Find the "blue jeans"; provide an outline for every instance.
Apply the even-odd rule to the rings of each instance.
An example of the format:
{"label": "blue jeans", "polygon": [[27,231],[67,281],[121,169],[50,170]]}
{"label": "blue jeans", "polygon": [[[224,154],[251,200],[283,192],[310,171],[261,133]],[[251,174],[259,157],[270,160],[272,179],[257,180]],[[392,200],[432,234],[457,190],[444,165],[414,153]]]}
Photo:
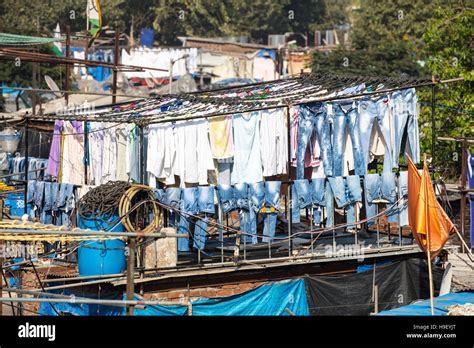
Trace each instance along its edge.
{"label": "blue jeans", "polygon": [[53,211],[57,211],[57,225],[71,226],[70,213],[73,207],[74,185],[65,183],[61,183],[59,189],[58,198],[53,206]]}
{"label": "blue jeans", "polygon": [[304,160],[306,149],[314,130],[316,130],[317,140],[321,150],[321,155],[324,167],[325,176],[333,176],[333,163],[331,139],[329,120],[326,104],[322,103],[312,103],[303,105],[300,108],[297,145],[297,179],[303,179],[304,175]]}
{"label": "blue jeans", "polygon": [[265,186],[264,182],[258,182],[249,184],[249,211],[247,223],[247,233],[251,233],[251,236],[247,235],[246,243],[250,243],[254,244],[258,243],[257,232],[257,222],[258,214],[261,208],[265,207]]}
{"label": "blue jeans", "polygon": [[40,222],[44,224],[52,224],[52,217],[53,199],[54,201],[53,194],[53,183],[49,182],[44,182],[44,203],[41,210]]}
{"label": "blue jeans", "polygon": [[207,228],[208,220],[208,214],[215,214],[214,199],[214,194],[215,190],[214,186],[199,186],[198,189],[198,212],[206,216],[202,219],[198,219],[195,226],[194,236],[194,240],[193,247],[199,249],[204,249],[205,245]]}
{"label": "blue jeans", "polygon": [[163,202],[165,201],[166,193],[164,189],[155,188],[154,187],[153,192],[154,199],[158,201],[159,202]]}
{"label": "blue jeans", "polygon": [[[281,181],[266,181],[265,184],[265,206],[270,208],[274,208],[278,211],[280,210],[280,199]],[[267,211],[264,217],[264,221],[263,242],[272,242],[275,235],[276,225],[278,216],[278,212],[272,212]]]}
{"label": "blue jeans", "polygon": [[292,186],[292,202],[291,200],[292,208],[292,223],[300,223],[300,215],[301,214],[300,210],[306,208],[312,204],[312,199],[310,189],[309,181],[306,179],[299,179],[295,180]]}
{"label": "blue jeans", "polygon": [[[391,173],[382,173],[382,175],[376,174],[369,174],[365,176],[365,194],[367,218],[371,218],[377,214],[377,203],[385,202],[387,209],[393,205],[397,201],[397,196],[395,182],[395,174],[390,172]],[[391,208],[387,215],[387,222],[398,222],[398,216],[396,208]],[[368,222],[368,226],[375,223],[373,220]]]}
{"label": "blue jeans", "polygon": [[[227,184],[218,185],[216,189],[218,201],[223,213],[227,214],[236,208],[236,203],[234,197],[234,192],[233,187]],[[219,226],[218,230],[219,232],[219,240],[223,240],[222,226]],[[219,215],[219,224],[222,225],[221,213]]]}
{"label": "blue jeans", "polygon": [[180,219],[178,214],[171,209],[181,210],[181,198],[182,192],[181,188],[171,187],[166,189],[163,199],[163,204],[167,205],[167,206],[171,207],[169,211],[169,225],[177,229],[178,229]]}
{"label": "blue jeans", "polygon": [[[184,188],[182,191],[182,196],[181,209],[184,214],[180,218],[178,229],[178,234],[186,234],[190,235],[190,229],[192,218],[191,216],[186,215],[186,213],[193,214],[198,214],[198,187],[193,187],[191,188]],[[189,237],[187,238],[178,238],[178,251],[189,251]]]}
{"label": "blue jeans", "polygon": [[236,203],[234,197],[234,189],[229,185],[218,185],[217,188],[217,196],[223,212],[227,214],[236,208]]}
{"label": "blue jeans", "polygon": [[336,202],[339,208],[346,208],[347,214],[347,223],[349,228],[354,227],[352,224],[356,221],[355,206],[355,202],[362,202],[362,197],[360,183],[360,177],[357,175],[353,175],[345,178],[342,177],[328,178],[329,183],[333,192]]}
{"label": "blue jeans", "polygon": [[393,168],[398,168],[398,162],[402,145],[402,140],[406,128],[407,132],[407,143],[409,147],[412,159],[416,163],[418,163],[420,159],[420,154],[419,135],[417,115],[416,95],[415,88],[408,89],[394,92],[391,97],[393,105],[394,121],[394,138],[393,161]]}
{"label": "blue jeans", "polygon": [[392,166],[392,156],[390,128],[390,120],[388,99],[385,95],[375,100],[369,99],[362,99],[359,105],[360,114],[359,117],[359,124],[362,148],[364,159],[364,175],[367,171],[367,167],[369,163],[369,159],[370,143],[373,126],[376,122],[377,123],[381,131],[385,148],[383,170],[385,172],[391,172]]}
{"label": "blue jeans", "polygon": [[315,225],[320,225],[322,216],[322,209],[326,206],[325,189],[325,178],[313,178],[311,184],[311,192],[313,208],[313,217]]}
{"label": "blue jeans", "polygon": [[355,167],[355,175],[365,175],[364,159],[362,149],[359,122],[359,114],[354,102],[342,102],[334,104],[333,129],[333,151],[334,161],[333,176],[343,176],[343,168],[346,139],[346,126],[347,126],[352,143],[353,152]]}
{"label": "blue jeans", "polygon": [[400,227],[409,225],[408,216],[408,171],[403,171],[399,173],[398,188],[398,198],[403,200],[401,200],[398,205],[399,215],[399,223]]}
{"label": "blue jeans", "polygon": [[236,207],[239,211],[239,215],[240,227],[242,233],[241,240],[245,238],[245,242],[252,243],[252,236],[256,234],[256,223],[253,227],[250,211],[250,203],[249,196],[250,198],[249,189],[249,184],[245,183],[239,183],[234,185],[234,196]]}

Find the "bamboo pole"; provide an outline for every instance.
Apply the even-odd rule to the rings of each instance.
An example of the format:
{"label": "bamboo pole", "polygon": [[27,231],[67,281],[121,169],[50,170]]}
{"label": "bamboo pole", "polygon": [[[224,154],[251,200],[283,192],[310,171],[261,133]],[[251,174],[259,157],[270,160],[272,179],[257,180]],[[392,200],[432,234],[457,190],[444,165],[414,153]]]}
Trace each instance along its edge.
{"label": "bamboo pole", "polygon": [[[432,274],[431,259],[430,243],[429,210],[429,203],[425,195],[425,216],[426,221],[427,251],[427,257],[429,277],[430,302],[431,311],[431,315],[434,316],[434,294]],[[424,155],[424,167],[426,167],[426,152]],[[426,189],[429,182],[425,182],[425,194],[427,191]],[[431,185],[431,181],[430,179],[429,185]]]}

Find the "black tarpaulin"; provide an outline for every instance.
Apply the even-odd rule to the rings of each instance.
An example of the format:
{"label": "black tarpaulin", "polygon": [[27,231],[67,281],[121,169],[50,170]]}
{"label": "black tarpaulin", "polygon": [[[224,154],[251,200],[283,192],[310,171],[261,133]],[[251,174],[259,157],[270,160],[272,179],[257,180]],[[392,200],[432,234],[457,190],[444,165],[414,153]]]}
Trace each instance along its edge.
{"label": "black tarpaulin", "polygon": [[[374,311],[373,284],[378,285],[378,307],[379,311],[406,305],[416,300],[429,298],[428,267],[425,259],[413,258],[400,261],[387,265],[377,266],[373,269],[362,273],[355,273],[325,276],[305,276],[305,284],[307,295],[310,315],[368,315]],[[436,297],[439,290],[444,270],[433,268],[433,278]]]}

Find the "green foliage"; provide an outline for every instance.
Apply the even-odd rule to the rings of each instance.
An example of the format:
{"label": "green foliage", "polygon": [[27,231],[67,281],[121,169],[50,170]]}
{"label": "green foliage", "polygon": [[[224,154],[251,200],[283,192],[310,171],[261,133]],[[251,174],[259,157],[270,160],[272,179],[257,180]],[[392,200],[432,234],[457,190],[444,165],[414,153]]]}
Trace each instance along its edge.
{"label": "green foliage", "polygon": [[192,36],[211,37],[234,36],[248,36],[255,42],[266,43],[268,34],[283,34],[287,32],[294,32],[306,35],[326,21],[326,10],[325,1],[319,0],[276,0],[272,1],[264,0],[225,0],[221,1],[209,0],[161,0],[155,11],[155,16],[154,26],[157,31],[159,43],[167,45],[175,45],[180,43],[176,36]]}
{"label": "green foliage", "polygon": [[421,57],[420,51],[423,46],[422,36],[428,21],[432,15],[432,11],[441,0],[430,2],[423,0],[401,0],[391,1],[363,0],[357,7],[355,0],[352,7],[345,7],[346,17],[351,20],[352,28],[350,35],[351,43],[350,47],[341,48],[333,52],[327,53],[318,52],[314,54],[313,65],[315,71],[344,73],[345,72],[364,75],[405,76],[426,76],[429,72],[418,63]]}
{"label": "green foliage", "polygon": [[[465,7],[460,4],[451,8],[437,8],[434,12],[434,18],[429,24],[423,36],[427,65],[433,75],[440,79],[449,79],[459,77],[463,77],[466,81],[443,85],[437,88],[436,103],[444,106],[435,108],[436,131],[438,136],[465,137],[472,137],[474,133],[474,97],[473,93],[474,81],[473,61],[474,9]],[[461,147],[460,143],[437,141],[436,146],[436,166],[444,168],[444,175],[448,177],[455,177],[460,174]],[[421,139],[422,151],[431,152],[431,127],[423,127]],[[420,116],[420,123],[427,125],[431,119],[431,109],[425,106]],[[422,101],[429,102],[430,94],[426,92],[421,95]]]}

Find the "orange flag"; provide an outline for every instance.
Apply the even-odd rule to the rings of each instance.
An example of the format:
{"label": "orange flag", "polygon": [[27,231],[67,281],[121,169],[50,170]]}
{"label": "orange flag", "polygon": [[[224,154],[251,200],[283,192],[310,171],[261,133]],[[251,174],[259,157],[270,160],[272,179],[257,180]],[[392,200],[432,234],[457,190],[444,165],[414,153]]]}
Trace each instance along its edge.
{"label": "orange flag", "polygon": [[408,209],[409,223],[414,237],[422,250],[427,251],[428,243],[432,259],[440,252],[447,240],[451,232],[454,232],[455,227],[437,200],[433,187],[427,165],[425,160],[422,176],[420,175],[411,159],[408,157]]}

